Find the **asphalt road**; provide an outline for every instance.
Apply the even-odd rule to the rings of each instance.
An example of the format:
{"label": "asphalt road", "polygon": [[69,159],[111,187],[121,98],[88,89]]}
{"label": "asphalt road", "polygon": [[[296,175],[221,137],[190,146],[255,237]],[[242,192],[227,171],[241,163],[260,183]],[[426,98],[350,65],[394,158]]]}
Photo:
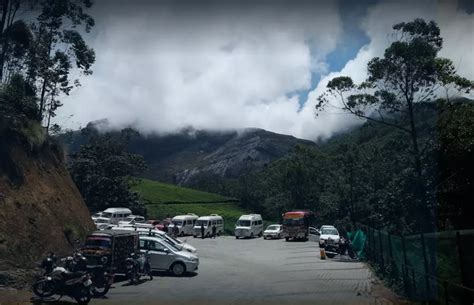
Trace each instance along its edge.
{"label": "asphalt road", "polygon": [[363,263],[348,259],[320,260],[318,244],[311,242],[286,242],[282,240],[263,240],[262,238],[238,240],[232,237],[220,237],[216,239],[195,239],[191,237],[187,240],[198,249],[200,260],[199,270],[197,275],[179,278],[164,274],[158,276],[152,281],[147,281],[135,286],[128,286],[123,283],[116,283],[105,299],[95,300],[90,304],[225,304],[245,305],[250,304],[381,304],[385,303],[371,294],[372,275]]}
{"label": "asphalt road", "polygon": [[[215,239],[202,239],[187,237],[188,242],[198,249],[200,260],[199,273],[183,277],[176,277],[166,274],[159,274],[151,281],[146,281],[130,287],[126,282],[115,283],[105,299],[93,299],[90,304],[161,304],[172,305],[226,304],[239,305],[262,304],[339,304],[393,304],[373,292],[373,275],[363,263],[347,259],[334,259],[320,260],[318,243],[310,242],[286,242],[282,240],[263,240],[262,238],[238,240],[232,237],[219,237]],[[60,304],[75,304],[71,299],[65,298]]]}

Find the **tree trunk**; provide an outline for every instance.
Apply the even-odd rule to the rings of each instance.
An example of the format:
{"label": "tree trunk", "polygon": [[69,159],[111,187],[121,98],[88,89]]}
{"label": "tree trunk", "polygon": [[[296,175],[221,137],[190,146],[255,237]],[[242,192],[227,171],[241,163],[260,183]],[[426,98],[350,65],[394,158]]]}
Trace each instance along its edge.
{"label": "tree trunk", "polygon": [[4,81],[3,80],[3,72],[5,53],[6,43],[6,39],[4,31],[5,31],[5,26],[7,17],[7,13],[10,0],[2,0],[2,17],[0,25],[0,41],[2,45],[2,52],[0,58],[0,82]]}
{"label": "tree trunk", "polygon": [[428,205],[426,194],[426,188],[423,177],[421,161],[421,156],[418,144],[418,137],[415,122],[413,107],[413,103],[411,101],[407,101],[410,121],[410,135],[412,140],[413,148],[413,155],[415,168],[416,180],[416,194],[420,202],[418,202],[418,208],[421,214],[419,215],[420,219],[420,223],[422,231],[429,232],[433,230],[433,216]]}

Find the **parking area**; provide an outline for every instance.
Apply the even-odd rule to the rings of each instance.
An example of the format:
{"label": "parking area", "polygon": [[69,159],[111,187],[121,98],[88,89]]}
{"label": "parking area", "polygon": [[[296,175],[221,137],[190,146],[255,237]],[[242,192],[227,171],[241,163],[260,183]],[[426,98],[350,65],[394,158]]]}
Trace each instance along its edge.
{"label": "parking area", "polygon": [[233,237],[226,236],[213,239],[187,238],[188,242],[195,246],[199,252],[200,264],[198,274],[187,276],[183,278],[174,277],[166,274],[160,274],[152,281],[147,281],[135,286],[129,286],[123,282],[116,283],[105,299],[93,299],[91,304],[248,304],[390,304],[374,296],[371,292],[372,275],[362,262],[348,260],[320,260],[318,244],[311,242],[287,242],[283,240],[243,239],[237,240]]}

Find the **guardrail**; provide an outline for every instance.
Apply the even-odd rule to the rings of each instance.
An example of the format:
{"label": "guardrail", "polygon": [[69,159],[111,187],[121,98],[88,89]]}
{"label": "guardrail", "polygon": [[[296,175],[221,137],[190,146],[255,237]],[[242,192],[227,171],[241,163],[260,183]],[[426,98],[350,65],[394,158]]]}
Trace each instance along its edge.
{"label": "guardrail", "polygon": [[379,275],[400,292],[410,299],[425,302],[429,304],[443,304],[447,305],[462,304],[474,305],[474,230],[456,231],[447,231],[434,233],[403,236],[393,235],[383,231],[359,224],[358,229],[363,231],[366,237],[364,250],[366,259],[374,268]]}

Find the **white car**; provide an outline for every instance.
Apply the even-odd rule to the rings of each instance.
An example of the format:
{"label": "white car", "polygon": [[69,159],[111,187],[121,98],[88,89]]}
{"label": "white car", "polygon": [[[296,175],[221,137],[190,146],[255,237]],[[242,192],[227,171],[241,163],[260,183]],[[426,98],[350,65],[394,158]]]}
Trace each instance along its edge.
{"label": "white car", "polygon": [[181,250],[184,250],[197,255],[197,249],[191,245],[185,242],[171,236],[162,231],[155,229],[138,227],[128,226],[124,226],[122,227],[115,227],[111,229],[116,230],[126,230],[137,231],[139,235],[155,236],[161,239],[175,247]]}
{"label": "white car", "polygon": [[263,235],[264,239],[273,238],[280,239],[281,237],[282,229],[282,225],[278,224],[271,224],[273,225],[269,225],[263,233]]}
{"label": "white car", "polygon": [[331,226],[322,226],[320,230],[319,244],[321,248],[323,244],[330,244],[335,243],[335,244],[339,243],[340,237],[338,231],[335,227]]}
{"label": "white car", "polygon": [[197,256],[186,251],[183,251],[165,242],[161,239],[155,236],[139,235],[140,252],[145,253],[150,257],[151,270],[164,271],[170,271],[176,276],[181,276],[188,272],[194,272],[198,270],[199,260]]}
{"label": "white car", "polygon": [[136,215],[131,215],[120,221],[119,220],[118,225],[121,226],[131,225],[138,224],[145,224],[146,222],[145,217]]}

